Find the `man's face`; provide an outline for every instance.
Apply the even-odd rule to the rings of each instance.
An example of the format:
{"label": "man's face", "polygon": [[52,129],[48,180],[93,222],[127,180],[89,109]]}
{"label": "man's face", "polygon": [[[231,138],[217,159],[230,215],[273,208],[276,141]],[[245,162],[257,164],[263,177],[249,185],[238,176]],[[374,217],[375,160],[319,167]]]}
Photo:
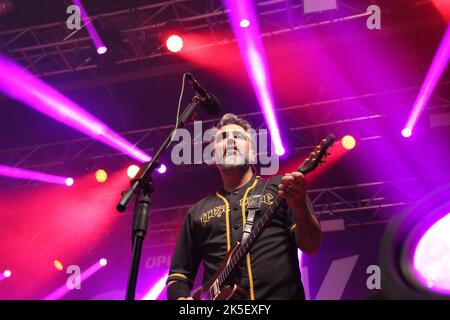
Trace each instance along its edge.
{"label": "man's face", "polygon": [[242,168],[247,168],[249,165],[252,153],[250,141],[250,135],[241,126],[234,124],[230,124],[222,127],[217,131],[214,137],[214,159],[216,164],[223,170],[232,170]]}

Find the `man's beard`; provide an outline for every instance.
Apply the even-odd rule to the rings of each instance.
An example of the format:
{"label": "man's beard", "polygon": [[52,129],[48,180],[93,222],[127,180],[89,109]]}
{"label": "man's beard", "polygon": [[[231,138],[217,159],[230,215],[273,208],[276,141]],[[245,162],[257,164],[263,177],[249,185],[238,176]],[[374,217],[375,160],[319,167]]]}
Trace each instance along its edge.
{"label": "man's beard", "polygon": [[239,154],[235,154],[225,155],[223,159],[223,163],[219,164],[219,167],[224,171],[246,171],[250,166],[249,162],[243,154],[237,153]]}

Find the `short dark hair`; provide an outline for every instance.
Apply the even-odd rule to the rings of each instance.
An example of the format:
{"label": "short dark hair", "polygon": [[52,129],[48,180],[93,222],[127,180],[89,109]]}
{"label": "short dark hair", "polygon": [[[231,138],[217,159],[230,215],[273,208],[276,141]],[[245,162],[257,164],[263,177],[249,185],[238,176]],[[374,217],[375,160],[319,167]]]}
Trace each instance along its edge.
{"label": "short dark hair", "polygon": [[224,114],[216,126],[217,129],[219,129],[226,125],[234,124],[240,126],[246,131],[252,128],[250,123],[246,120],[237,116],[236,115],[231,113]]}

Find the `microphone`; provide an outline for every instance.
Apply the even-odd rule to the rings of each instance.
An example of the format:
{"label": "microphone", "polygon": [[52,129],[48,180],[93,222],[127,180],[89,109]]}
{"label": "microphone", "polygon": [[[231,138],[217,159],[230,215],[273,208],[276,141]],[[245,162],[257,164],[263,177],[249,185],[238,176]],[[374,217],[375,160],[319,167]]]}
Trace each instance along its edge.
{"label": "microphone", "polygon": [[210,115],[214,115],[219,113],[220,108],[220,104],[216,96],[207,92],[193,77],[190,73],[186,73],[186,79],[201,101],[201,104],[205,112],[209,114]]}

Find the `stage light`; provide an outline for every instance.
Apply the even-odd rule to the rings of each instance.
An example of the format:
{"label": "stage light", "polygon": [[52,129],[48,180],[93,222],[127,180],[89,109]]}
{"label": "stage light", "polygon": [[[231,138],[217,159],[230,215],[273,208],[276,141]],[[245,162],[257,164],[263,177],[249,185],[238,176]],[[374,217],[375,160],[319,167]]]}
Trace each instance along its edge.
{"label": "stage light", "polygon": [[297,253],[298,258],[300,269],[302,266],[303,254],[301,250],[299,249],[298,248]]}
{"label": "stage light", "polygon": [[80,0],[73,0],[73,4],[79,7],[81,15],[81,18],[96,48],[98,54],[101,55],[107,52],[107,49],[98,33],[83,6]]}
{"label": "stage light", "polygon": [[246,28],[250,26],[250,21],[247,19],[242,19],[239,24],[241,28]]}
{"label": "stage light", "polygon": [[[60,299],[72,290],[68,288],[66,281],[61,286],[48,295],[44,297],[43,296],[43,300],[56,300]],[[97,272],[102,269],[103,266],[101,261],[102,260],[106,260],[103,263],[105,263],[107,259],[101,259],[101,260],[97,262],[81,273],[80,278],[84,282],[93,275]]]}
{"label": "stage light", "polygon": [[411,129],[407,128],[404,128],[401,133],[402,133],[402,136],[406,138],[407,138],[411,137],[412,133]]}
{"label": "stage light", "polygon": [[449,21],[450,19],[450,2],[447,0],[432,0],[433,3],[436,8],[447,21]]}
{"label": "stage light", "polygon": [[97,53],[100,55],[105,54],[107,51],[107,47],[103,46],[101,46],[97,48]]}
{"label": "stage light", "polygon": [[432,291],[440,292],[450,294],[450,214],[449,212],[447,215],[436,222],[428,229],[420,239],[414,253],[414,270],[416,277],[423,285],[428,287]]}
{"label": "stage light", "polygon": [[180,51],[183,47],[183,41],[181,37],[175,34],[173,34],[168,37],[166,41],[166,46],[168,50],[175,53]]}
{"label": "stage light", "polygon": [[[131,179],[135,178],[140,169],[140,167],[136,165],[130,165],[127,169],[127,176]],[[159,168],[158,168],[155,170],[161,174],[165,173],[167,170],[167,169],[166,165],[162,164],[161,164]]]}
{"label": "stage light", "polygon": [[449,233],[450,227],[450,185],[446,185],[429,194],[408,211],[398,215],[391,220],[381,242],[380,261],[379,265],[382,272],[382,277],[384,285],[382,293],[383,298],[390,299],[450,299],[450,237]]}
{"label": "stage light", "polygon": [[100,267],[101,266],[103,267],[106,266],[108,262],[107,259],[103,258],[99,260]]}
{"label": "stage light", "polygon": [[0,91],[4,93],[11,98],[19,101],[25,105],[30,107],[52,118],[89,136],[100,141],[116,150],[128,155],[134,159],[144,162],[149,161],[151,157],[121,136],[112,130],[105,124],[85,110],[80,106],[40,79],[34,76],[22,67],[11,61],[3,55],[0,55],[0,68],[2,71],[0,74]]}
{"label": "stage light", "polygon": [[100,169],[96,171],[95,174],[96,181],[100,183],[103,183],[107,181],[107,172],[105,170],[101,169]]}
{"label": "stage light", "polygon": [[65,179],[65,182],[66,186],[72,186],[74,183],[74,179],[69,177],[70,178]]}
{"label": "stage light", "polygon": [[12,274],[13,273],[9,270],[5,270],[3,273],[4,278],[10,278]]}
{"label": "stage light", "polygon": [[353,149],[356,145],[356,141],[354,137],[350,135],[346,135],[341,139],[341,143],[344,149],[349,150]]}
{"label": "stage light", "polygon": [[[275,153],[280,156],[285,153],[275,113],[275,109],[270,82],[270,78],[266,61],[264,47],[261,39],[261,35],[258,24],[256,23],[257,19],[255,4],[250,1],[239,1],[227,0],[225,3],[233,31],[239,47],[240,53],[250,79],[251,83],[259,104],[263,112],[266,124],[269,130],[272,142],[275,148]],[[252,22],[252,28],[242,28],[240,24],[244,17]]]}
{"label": "stage light", "polygon": [[[4,176],[14,178],[28,180],[38,181],[69,186],[67,182],[70,178],[43,173],[19,168],[0,165],[0,176]],[[73,178],[72,183],[73,185]]]}
{"label": "stage light", "polygon": [[57,260],[54,260],[54,265],[56,269],[61,271],[62,269],[63,271],[63,266],[61,262]]}
{"label": "stage light", "polygon": [[435,55],[432,63],[427,73],[418,95],[416,99],[412,110],[409,116],[404,130],[410,130],[404,133],[411,133],[430,98],[430,97],[447,65],[450,58],[450,24],[449,24],[443,38]]}
{"label": "stage light", "polygon": [[160,278],[152,287],[148,292],[142,299],[143,300],[156,300],[163,290],[165,288],[168,275],[169,274],[166,274]]}
{"label": "stage light", "polygon": [[130,179],[136,178],[135,177],[137,173],[138,173],[140,168],[136,165],[130,165],[127,170],[127,174]]}
{"label": "stage light", "polygon": [[157,169],[158,172],[162,174],[166,172],[167,171],[167,167],[163,164]]}

